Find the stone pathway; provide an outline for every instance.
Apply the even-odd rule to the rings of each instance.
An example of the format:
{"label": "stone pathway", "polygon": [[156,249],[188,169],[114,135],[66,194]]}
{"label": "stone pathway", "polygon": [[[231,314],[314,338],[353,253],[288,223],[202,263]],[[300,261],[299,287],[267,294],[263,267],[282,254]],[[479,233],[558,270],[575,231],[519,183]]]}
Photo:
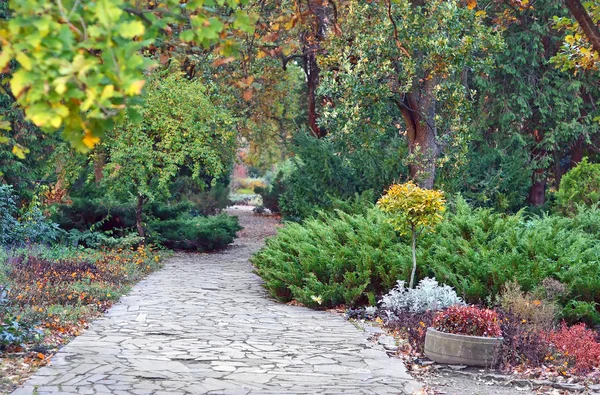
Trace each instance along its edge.
{"label": "stone pathway", "polygon": [[262,235],[272,232],[273,224],[264,223],[270,219],[253,216],[248,211],[238,210],[236,214],[246,228],[233,246],[218,254],[178,254],[167,262],[165,268],[149,276],[141,282],[103,317],[92,324],[90,329],[63,348],[52,359],[51,365],[41,369],[13,394],[203,394],[408,394],[420,387],[406,372],[401,360],[389,358],[381,347],[366,340],[365,335],[351,323],[336,315],[278,303],[270,299],[261,287],[259,278],[253,274],[248,257],[261,246]]}

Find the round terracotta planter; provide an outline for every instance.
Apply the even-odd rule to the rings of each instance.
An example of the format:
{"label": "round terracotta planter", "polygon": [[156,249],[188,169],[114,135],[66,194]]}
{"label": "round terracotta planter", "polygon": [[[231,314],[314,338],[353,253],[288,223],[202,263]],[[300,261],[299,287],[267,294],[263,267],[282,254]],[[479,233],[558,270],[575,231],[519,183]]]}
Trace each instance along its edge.
{"label": "round terracotta planter", "polygon": [[463,335],[457,334],[444,333],[430,327],[427,331],[425,339],[425,355],[430,359],[436,362],[446,364],[490,367],[496,364],[499,348],[503,340],[501,337],[495,338]]}

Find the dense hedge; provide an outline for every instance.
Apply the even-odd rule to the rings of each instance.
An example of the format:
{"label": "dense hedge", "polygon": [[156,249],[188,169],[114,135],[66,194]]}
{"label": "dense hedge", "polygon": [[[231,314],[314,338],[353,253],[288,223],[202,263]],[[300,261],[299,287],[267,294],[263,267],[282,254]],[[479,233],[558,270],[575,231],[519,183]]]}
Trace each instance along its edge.
{"label": "dense hedge", "polygon": [[403,248],[392,228],[385,221],[385,216],[377,210],[372,209],[365,216],[347,214],[339,210],[330,214],[323,213],[316,219],[309,219],[302,224],[290,223],[278,232],[277,236],[267,241],[267,246],[254,256],[252,260],[257,272],[265,281],[265,285],[271,294],[283,301],[295,299],[306,305],[314,307],[328,307],[340,304],[355,305],[369,302],[374,304],[377,296],[389,290],[396,282],[398,278],[406,278],[410,272],[410,262],[402,260]]}
{"label": "dense hedge", "polygon": [[[554,278],[567,286],[567,292],[560,301],[565,319],[600,323],[597,303],[600,303],[600,208],[582,209],[570,218],[558,216],[537,216],[529,218],[522,212],[515,215],[502,215],[486,209],[473,209],[459,197],[452,206],[445,219],[432,234],[424,235],[417,248],[418,278],[435,277],[440,282],[451,286],[468,302],[490,303],[508,280],[516,280],[525,291],[533,290],[546,278]],[[369,209],[366,214],[351,214],[338,213],[308,220],[303,224],[289,224],[252,259],[258,273],[265,279],[267,289],[275,296],[284,300],[295,299],[310,306],[319,305],[312,299],[320,297],[323,308],[341,303],[352,304],[362,303],[389,290],[397,279],[407,280],[411,261],[409,240],[398,239],[377,209]]]}
{"label": "dense hedge", "polygon": [[181,250],[210,251],[222,248],[233,242],[237,231],[242,230],[237,217],[222,214],[217,216],[205,217],[185,217],[177,219],[158,221],[154,222],[149,225],[151,240],[159,243],[169,248]]}
{"label": "dense hedge", "polygon": [[[136,223],[135,212],[135,205],[132,203],[127,204],[107,199],[98,199],[90,200],[83,198],[74,198],[71,205],[60,205],[56,207],[56,211],[52,218],[63,229],[67,230],[76,229],[82,231],[92,228],[104,231],[113,231],[117,229],[134,228]],[[164,220],[172,219],[188,213],[193,210],[193,204],[189,202],[185,201],[180,203],[168,204],[160,202],[153,202],[148,204],[146,208],[149,217]]]}
{"label": "dense hedge", "polygon": [[[200,251],[210,251],[222,248],[231,243],[240,229],[237,218],[223,214],[214,216],[205,217],[197,210],[198,205],[188,200],[176,203],[154,202],[147,204],[145,208],[146,212],[148,240],[153,243],[159,243],[169,248]],[[68,230],[72,237],[78,236],[78,243],[95,248],[99,243],[98,238],[105,238],[105,233],[118,240],[124,240],[135,228],[135,207],[131,204],[125,204],[107,200],[97,200],[73,199],[73,204],[59,206],[54,217],[62,229]],[[218,210],[211,206],[211,212]]]}

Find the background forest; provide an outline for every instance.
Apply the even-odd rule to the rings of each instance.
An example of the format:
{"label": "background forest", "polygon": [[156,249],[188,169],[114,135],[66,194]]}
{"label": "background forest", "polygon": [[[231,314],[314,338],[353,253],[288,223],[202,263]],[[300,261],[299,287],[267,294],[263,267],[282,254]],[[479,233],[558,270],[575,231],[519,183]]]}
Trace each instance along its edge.
{"label": "background forest", "polygon": [[[600,212],[600,90],[596,42],[600,3],[556,0],[310,0],[165,2],[100,0],[84,8],[78,1],[48,2],[0,2],[0,127],[0,322],[0,350],[11,350],[41,335],[39,327],[74,335],[81,319],[103,310],[143,275],[157,268],[168,249],[208,252],[230,245],[240,227],[236,218],[221,212],[231,204],[257,204],[256,213],[279,212],[287,224],[252,260],[273,296],[316,308],[374,305],[401,280],[407,280],[412,266],[409,238],[395,229],[375,204],[391,185],[413,181],[422,188],[443,191],[448,205],[443,220],[419,240],[417,280],[432,277],[451,287],[468,303],[507,307],[507,288],[524,300],[540,300],[552,306],[548,325],[585,323],[589,328],[600,324]],[[531,339],[522,330],[512,352]],[[541,364],[546,353],[541,351],[527,359]],[[524,359],[515,355],[508,366]],[[31,294],[41,277],[43,286]]]}

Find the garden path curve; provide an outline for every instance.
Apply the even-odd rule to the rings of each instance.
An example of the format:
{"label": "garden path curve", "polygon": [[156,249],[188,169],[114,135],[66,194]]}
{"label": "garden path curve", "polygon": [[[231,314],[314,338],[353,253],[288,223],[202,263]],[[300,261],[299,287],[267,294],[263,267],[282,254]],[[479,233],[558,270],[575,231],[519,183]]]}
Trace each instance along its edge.
{"label": "garden path curve", "polygon": [[61,349],[52,359],[51,365],[41,369],[13,394],[173,394],[406,394],[417,390],[420,386],[407,374],[402,361],[388,357],[382,348],[367,340],[365,334],[343,318],[330,313],[277,303],[267,296],[248,261],[249,256],[261,246],[264,236],[272,234],[275,224],[271,218],[253,216],[249,211],[233,210],[245,228],[234,245],[222,252],[213,254],[178,254],[166,262],[165,268],[150,275],[140,283],[102,318],[94,322],[86,332]]}

